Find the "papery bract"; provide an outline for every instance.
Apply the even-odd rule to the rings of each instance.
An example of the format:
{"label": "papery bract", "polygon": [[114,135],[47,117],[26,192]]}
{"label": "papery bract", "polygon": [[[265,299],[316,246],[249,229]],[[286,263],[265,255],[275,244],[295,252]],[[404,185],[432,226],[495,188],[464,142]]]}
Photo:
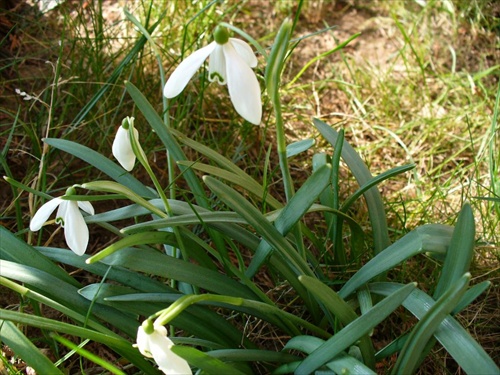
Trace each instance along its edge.
{"label": "papery bract", "polygon": [[164,97],[172,98],[180,94],[194,74],[209,56],[209,78],[211,82],[216,81],[223,86],[227,83],[231,100],[237,112],[246,120],[256,125],[260,124],[262,115],[261,92],[259,83],[252,69],[257,66],[257,59],[250,46],[244,41],[233,38],[227,38],[224,43],[213,42],[206,46],[196,51],[181,62],[169,78],[164,88]]}
{"label": "papery bract", "polygon": [[181,375],[192,374],[192,372],[188,362],[171,351],[171,349],[174,344],[167,336],[167,331],[164,326],[155,324],[154,327],[154,331],[148,334],[142,325],[138,328],[137,337],[137,344],[135,345],[144,356],[154,359],[161,371],[168,375]]}
{"label": "papery bract", "polygon": [[59,206],[56,217],[56,222],[60,224],[64,227],[64,231],[66,242],[71,250],[78,255],[82,255],[85,253],[89,239],[89,230],[79,209],[80,208],[93,216],[94,210],[91,204],[87,201],[77,201],[65,200],[61,198],[55,198],[42,205],[33,217],[30,223],[30,231],[38,231],[48,219],[55,209]]}

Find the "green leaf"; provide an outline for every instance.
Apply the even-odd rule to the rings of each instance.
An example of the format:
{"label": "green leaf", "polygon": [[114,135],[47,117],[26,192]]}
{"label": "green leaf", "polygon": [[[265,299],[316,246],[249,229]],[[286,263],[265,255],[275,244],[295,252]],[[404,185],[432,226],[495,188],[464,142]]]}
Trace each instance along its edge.
{"label": "green leaf", "polygon": [[44,355],[40,351],[31,341],[31,340],[24,335],[11,321],[3,320],[6,317],[0,312],[0,332],[1,342],[6,345],[18,356],[22,359],[39,374],[60,374],[65,374],[61,371]]}
{"label": "green leaf", "polygon": [[301,365],[295,371],[296,374],[307,374],[311,373],[332,359],[369,332],[377,325],[396,309],[398,308],[407,297],[416,287],[415,283],[410,283],[384,299],[375,305],[370,311],[356,319],[334,335],[302,361]]}
{"label": "green leaf", "polygon": [[470,279],[470,274],[466,273],[462,278],[456,281],[454,285],[450,286],[420,320],[418,324],[413,328],[404,346],[392,371],[393,374],[412,374],[416,369],[421,353],[425,352],[425,348],[428,342],[445,317],[451,312],[467,289]]}
{"label": "green leaf", "polygon": [[189,362],[189,364],[199,368],[209,374],[245,375],[245,372],[241,372],[238,368],[200,351],[194,348],[185,346],[173,345],[170,350],[184,359]]}
{"label": "green leaf", "polygon": [[[300,276],[299,279],[301,283],[305,285],[309,292],[315,296],[317,300],[323,303],[324,307],[335,315],[343,325],[347,325],[358,318],[358,316],[351,306],[346,302],[335,292],[321,281],[311,277],[305,276]],[[373,368],[375,366],[373,346],[368,336],[365,335],[361,337],[359,346],[365,362],[368,366]]]}
{"label": "green leaf", "polygon": [[433,297],[437,299],[461,278],[463,274],[469,271],[469,267],[474,254],[475,234],[475,227],[474,218],[470,204],[466,203],[459,214],[443,266]]}
{"label": "green leaf", "polygon": [[[434,336],[455,360],[465,373],[470,374],[496,374],[500,373],[500,369],[484,350],[456,320],[452,317],[448,315],[442,321],[442,322],[434,333]],[[429,310],[436,303],[433,299],[421,290],[415,289],[403,303],[403,306],[419,319],[422,319]],[[382,295],[387,295],[392,293],[402,287],[402,284],[392,283],[371,283],[369,286],[371,292]]]}
{"label": "green leaf", "polygon": [[306,139],[292,143],[288,144],[286,148],[286,158],[290,158],[307,150],[312,147],[315,143],[315,140],[312,138],[308,138],[310,139]]}
{"label": "green leaf", "polygon": [[[380,193],[376,187],[373,187],[364,193],[367,204],[374,238],[375,255],[390,245],[386,217],[382,198]],[[373,177],[363,161],[352,147],[345,140],[342,147],[342,157],[352,172],[357,181],[360,186],[367,184]],[[318,129],[325,139],[334,147],[338,134],[334,129],[322,121],[315,118],[313,121],[314,126]]]}
{"label": "green leaf", "polygon": [[[0,226],[0,259],[3,259],[35,268],[45,272],[65,282],[77,287],[81,285],[58,266],[47,258],[34,248],[18,238],[4,227]],[[0,274],[2,273],[0,268]]]}
{"label": "green leaf", "polygon": [[119,183],[127,187],[135,193],[146,198],[156,198],[157,196],[152,190],[148,188],[133,176],[120,166],[97,152],[83,145],[67,140],[56,138],[45,138],[44,142],[51,146],[75,156],[100,170],[114,180]]}
{"label": "green leaf", "polygon": [[[386,271],[391,269],[406,259],[420,253],[427,251],[441,251],[446,248],[451,238],[449,230],[440,225],[429,224],[422,226],[407,234],[402,238],[378,254],[367,263],[349,279],[339,292],[339,294],[342,298],[346,298],[358,288],[378,275]],[[433,237],[439,236],[438,240]]]}
{"label": "green leaf", "polygon": [[[9,321],[50,331],[54,331],[98,342],[105,345],[124,357],[147,374],[157,374],[160,372],[152,366],[149,361],[145,360],[138,350],[132,347],[131,343],[120,337],[112,335],[108,335],[94,331],[90,329],[77,326],[67,323],[29,314],[0,309],[0,319]],[[139,325],[135,325],[133,328]]]}

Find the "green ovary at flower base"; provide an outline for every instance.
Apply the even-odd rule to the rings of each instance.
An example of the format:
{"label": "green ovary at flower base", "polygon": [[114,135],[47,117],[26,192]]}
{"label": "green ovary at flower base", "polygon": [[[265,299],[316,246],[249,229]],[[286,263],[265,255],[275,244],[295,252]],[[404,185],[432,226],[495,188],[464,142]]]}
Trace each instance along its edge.
{"label": "green ovary at flower base", "polygon": [[192,374],[192,372],[188,362],[171,351],[171,349],[174,344],[167,336],[167,329],[162,325],[155,323],[148,319],[138,328],[137,337],[137,343],[135,345],[143,355],[149,358],[153,358],[159,367],[165,374],[172,375],[181,375]]}
{"label": "green ovary at flower base", "polygon": [[[64,228],[65,240],[71,250],[78,255],[82,255],[85,253],[89,239],[89,231],[82,214],[79,208],[92,215],[94,214],[94,210],[91,204],[87,201],[75,201],[67,200],[60,197],[51,200],[42,205],[33,217],[30,223],[30,231],[38,231],[48,219],[54,210],[58,207],[56,218],[56,223],[61,224]],[[74,188],[68,188],[66,192],[65,196],[75,195]]]}
{"label": "green ovary at flower base", "polygon": [[134,132],[135,139],[138,139],[139,137],[138,131],[133,127],[134,121],[134,117],[127,117],[123,121],[116,134],[112,147],[112,151],[113,155],[124,169],[130,172],[133,168],[136,160],[136,156],[133,151],[130,138],[129,129],[131,125]]}
{"label": "green ovary at flower base", "polygon": [[164,88],[164,96],[168,98],[176,97],[185,87],[190,79],[209,56],[209,78],[211,82],[216,81],[222,85],[227,84],[231,100],[238,114],[251,123],[256,125],[260,124],[262,115],[261,92],[259,83],[252,69],[257,66],[257,59],[250,46],[242,40],[229,37],[225,28],[218,26],[214,33],[215,41],[196,51],[185,59],[181,63],[171,75]]}

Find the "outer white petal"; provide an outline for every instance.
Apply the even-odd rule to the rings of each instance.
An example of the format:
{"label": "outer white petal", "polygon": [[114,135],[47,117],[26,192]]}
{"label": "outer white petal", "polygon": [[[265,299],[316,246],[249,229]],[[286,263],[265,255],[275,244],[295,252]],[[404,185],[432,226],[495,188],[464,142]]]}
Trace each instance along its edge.
{"label": "outer white petal", "polygon": [[223,51],[223,45],[217,44],[210,56],[209,67],[209,81],[212,82],[217,81],[220,85],[224,85],[227,83],[226,66],[226,60]]}
{"label": "outer white petal", "polygon": [[89,239],[89,230],[79,209],[76,201],[65,201],[60,204],[67,204],[64,220],[65,226],[64,232],[66,241],[70,249],[76,254],[81,256],[85,253]]}
{"label": "outer white petal", "polygon": [[227,72],[228,88],[231,100],[237,112],[246,120],[256,125],[260,124],[262,115],[261,92],[260,87],[254,72],[236,51],[231,43],[227,43],[223,47],[224,54],[226,58]]}
{"label": "outer white petal", "polygon": [[193,374],[187,361],[175,354],[169,349],[173,346],[173,342],[165,335],[165,336],[156,331],[150,335],[149,347],[155,361],[158,365],[161,371],[169,375],[184,375]]}
{"label": "outer white petal", "polygon": [[249,44],[244,41],[240,39],[233,38],[229,38],[230,44],[231,42],[233,46],[238,54],[246,61],[249,66],[253,68],[257,66],[258,60]]}
{"label": "outer white petal", "polygon": [[[133,151],[128,130],[120,126],[116,134],[112,147],[112,151],[113,155],[124,169],[130,172],[133,168],[135,163],[136,157]],[[139,137],[138,132],[134,127],[134,134],[137,139]]]}
{"label": "outer white petal", "polygon": [[60,205],[63,200],[60,198],[55,198],[45,203],[45,204],[40,207],[31,220],[30,225],[30,231],[38,231],[48,219],[54,210]]}
{"label": "outer white petal", "polygon": [[163,93],[165,97],[170,98],[176,97],[185,87],[190,79],[212,52],[217,44],[213,42],[208,45],[196,51],[181,62],[168,79],[165,85]]}
{"label": "outer white petal", "polygon": [[149,336],[151,335],[146,334],[142,326],[142,325],[138,327],[137,338],[137,346],[142,355],[152,359],[152,355],[150,349],[149,340]]}
{"label": "outer white petal", "polygon": [[91,215],[94,215],[95,213],[94,209],[92,205],[89,201],[77,201],[79,208]]}

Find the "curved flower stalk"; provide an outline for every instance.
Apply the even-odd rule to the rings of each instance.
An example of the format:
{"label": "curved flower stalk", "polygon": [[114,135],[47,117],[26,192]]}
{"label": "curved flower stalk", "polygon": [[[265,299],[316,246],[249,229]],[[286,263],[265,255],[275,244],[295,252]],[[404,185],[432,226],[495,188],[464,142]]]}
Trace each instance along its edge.
{"label": "curved flower stalk", "polygon": [[133,151],[130,138],[129,129],[131,126],[133,130],[135,138],[138,139],[139,135],[137,130],[133,127],[134,123],[134,117],[129,117],[127,116],[122,122],[121,126],[119,127],[114,139],[112,147],[112,153],[113,155],[124,169],[130,172],[133,168],[136,160],[136,156]]}
{"label": "curved flower stalk", "polygon": [[214,41],[208,45],[196,51],[181,62],[169,78],[164,87],[164,97],[173,98],[180,94],[194,74],[209,56],[209,82],[217,81],[221,86],[227,84],[231,100],[238,114],[251,123],[256,125],[260,124],[262,115],[261,92],[259,83],[252,69],[257,66],[257,59],[251,48],[247,43],[240,39],[230,38],[225,28],[218,26],[214,33]]}
{"label": "curved flower stalk", "polygon": [[[79,208],[92,215],[94,214],[93,206],[87,201],[75,201],[67,200],[60,197],[51,200],[42,205],[33,217],[30,223],[30,231],[38,231],[48,219],[54,210],[58,207],[55,222],[64,227],[65,240],[70,249],[76,254],[81,256],[85,253],[89,239],[89,231],[82,214]],[[74,188],[68,188],[66,192],[65,196],[74,195],[75,191]]]}
{"label": "curved flower stalk", "polygon": [[153,358],[159,367],[161,371],[168,375],[181,375],[192,374],[192,372],[188,362],[171,351],[171,349],[174,344],[167,336],[167,331],[165,327],[155,322],[154,324],[148,319],[138,328],[137,337],[137,343],[135,345],[143,355],[149,358]]}

